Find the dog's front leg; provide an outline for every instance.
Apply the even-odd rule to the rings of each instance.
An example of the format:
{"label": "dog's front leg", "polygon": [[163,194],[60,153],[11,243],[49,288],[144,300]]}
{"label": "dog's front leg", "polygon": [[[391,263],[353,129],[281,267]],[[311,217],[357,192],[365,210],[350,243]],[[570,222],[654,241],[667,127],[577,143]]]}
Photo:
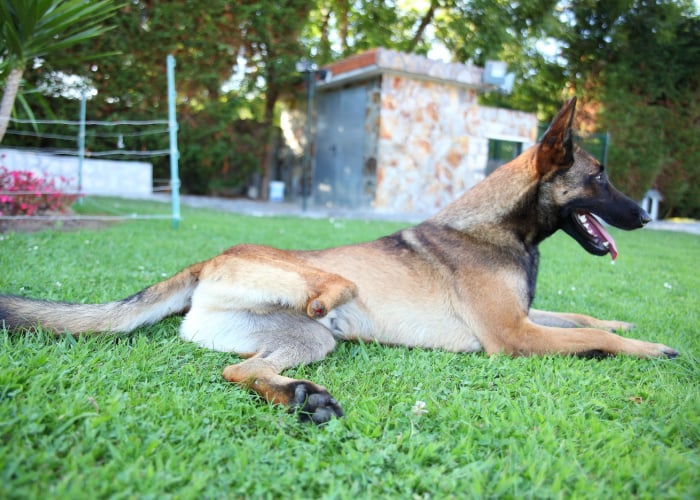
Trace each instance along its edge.
{"label": "dog's front leg", "polygon": [[633,329],[635,325],[631,323],[614,320],[602,320],[586,315],[575,313],[562,313],[539,310],[532,308],[529,312],[529,318],[535,323],[542,326],[548,326],[565,328],[586,327],[601,329],[611,332],[622,331],[627,331]]}
{"label": "dog's front leg", "polygon": [[[602,353],[608,355],[625,354],[640,357],[674,357],[678,355],[677,351],[665,345],[622,337],[613,333],[597,328],[583,328],[568,324],[564,327],[558,326],[543,326],[532,321],[518,296],[506,286],[497,287],[498,283],[492,283],[493,293],[479,295],[476,322],[477,336],[487,354],[534,355],[560,354],[583,355],[591,353]],[[560,314],[544,313],[535,310],[535,318],[553,321],[571,320],[586,321],[583,315],[564,316]]]}
{"label": "dog's front leg", "polygon": [[497,353],[501,352],[514,355],[538,355],[557,354],[588,355],[592,353],[598,354],[613,355],[625,354],[643,358],[660,357],[672,358],[678,355],[677,351],[662,344],[627,338],[602,330],[593,328],[565,328],[544,326],[533,323],[525,316],[518,324],[500,330],[500,334],[494,337],[495,342],[484,345],[488,353]]}

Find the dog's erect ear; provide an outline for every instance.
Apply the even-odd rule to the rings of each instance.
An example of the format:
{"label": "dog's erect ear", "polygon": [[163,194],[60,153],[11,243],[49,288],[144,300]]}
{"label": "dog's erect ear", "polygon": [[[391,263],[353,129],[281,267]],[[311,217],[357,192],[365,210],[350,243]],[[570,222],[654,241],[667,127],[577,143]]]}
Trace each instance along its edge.
{"label": "dog's erect ear", "polygon": [[576,104],[576,97],[572,97],[562,108],[558,113],[545,133],[540,141],[537,153],[537,168],[539,173],[543,175],[553,170],[563,167],[567,167],[573,163],[573,133],[571,128],[574,116]]}

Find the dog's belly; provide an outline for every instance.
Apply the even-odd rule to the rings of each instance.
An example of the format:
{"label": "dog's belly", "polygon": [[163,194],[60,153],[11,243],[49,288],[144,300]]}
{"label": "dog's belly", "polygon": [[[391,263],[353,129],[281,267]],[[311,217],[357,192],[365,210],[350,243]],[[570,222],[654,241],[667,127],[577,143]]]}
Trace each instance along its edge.
{"label": "dog's belly", "polygon": [[258,340],[253,337],[251,333],[265,329],[267,325],[264,316],[255,315],[244,311],[213,311],[194,308],[185,316],[180,328],[180,338],[200,345],[205,348],[223,352],[234,352],[244,355],[256,353],[260,348]]}
{"label": "dog's belly", "polygon": [[383,344],[400,345],[409,347],[436,348],[456,352],[477,352],[483,350],[482,345],[466,324],[446,311],[439,313],[426,313],[431,309],[417,306],[413,308],[403,307],[399,308],[383,307],[378,311],[367,312],[358,301],[353,301],[331,310],[326,317],[317,320],[332,332],[337,339],[375,341]]}

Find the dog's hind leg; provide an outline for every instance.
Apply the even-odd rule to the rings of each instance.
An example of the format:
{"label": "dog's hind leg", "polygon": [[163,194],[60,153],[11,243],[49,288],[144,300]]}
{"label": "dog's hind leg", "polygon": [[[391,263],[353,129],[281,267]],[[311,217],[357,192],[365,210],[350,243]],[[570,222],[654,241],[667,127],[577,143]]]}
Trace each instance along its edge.
{"label": "dog's hind leg", "polygon": [[619,331],[626,331],[634,328],[634,324],[626,322],[613,320],[602,320],[586,315],[575,313],[563,313],[546,311],[534,309],[530,309],[529,313],[529,317],[531,321],[539,325],[544,326],[567,328],[587,327],[600,329],[612,332]]}
{"label": "dog's hind leg", "polygon": [[270,329],[247,334],[249,343],[256,346],[256,354],[243,362],[226,367],[223,372],[223,377],[228,381],[255,392],[269,402],[288,406],[291,411],[297,412],[302,421],[312,421],[318,424],[343,415],[341,407],[325,388],[308,380],[299,380],[283,376],[279,374],[284,369],[321,360],[335,347],[335,341],[329,330],[315,321],[302,316],[289,314],[280,314],[274,316]]}
{"label": "dog's hind leg", "polygon": [[314,267],[291,252],[256,245],[239,245],[230,249],[208,262],[201,273],[199,286],[193,298],[193,309],[199,301],[208,309],[224,310],[232,307],[241,310],[263,313],[286,308],[302,312],[315,319],[323,317],[334,308],[355,298],[358,292],[356,285],[343,277]]}

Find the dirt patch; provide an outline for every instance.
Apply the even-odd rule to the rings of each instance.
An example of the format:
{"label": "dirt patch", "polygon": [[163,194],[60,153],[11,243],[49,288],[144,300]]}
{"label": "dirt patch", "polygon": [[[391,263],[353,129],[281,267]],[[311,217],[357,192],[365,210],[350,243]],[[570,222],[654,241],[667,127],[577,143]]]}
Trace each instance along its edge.
{"label": "dirt patch", "polygon": [[79,218],[75,214],[63,213],[52,214],[46,213],[39,217],[32,217],[17,219],[4,218],[0,217],[0,233],[15,232],[26,233],[46,230],[69,231],[74,231],[82,229],[93,230],[100,230],[118,223],[118,221],[83,218]]}

